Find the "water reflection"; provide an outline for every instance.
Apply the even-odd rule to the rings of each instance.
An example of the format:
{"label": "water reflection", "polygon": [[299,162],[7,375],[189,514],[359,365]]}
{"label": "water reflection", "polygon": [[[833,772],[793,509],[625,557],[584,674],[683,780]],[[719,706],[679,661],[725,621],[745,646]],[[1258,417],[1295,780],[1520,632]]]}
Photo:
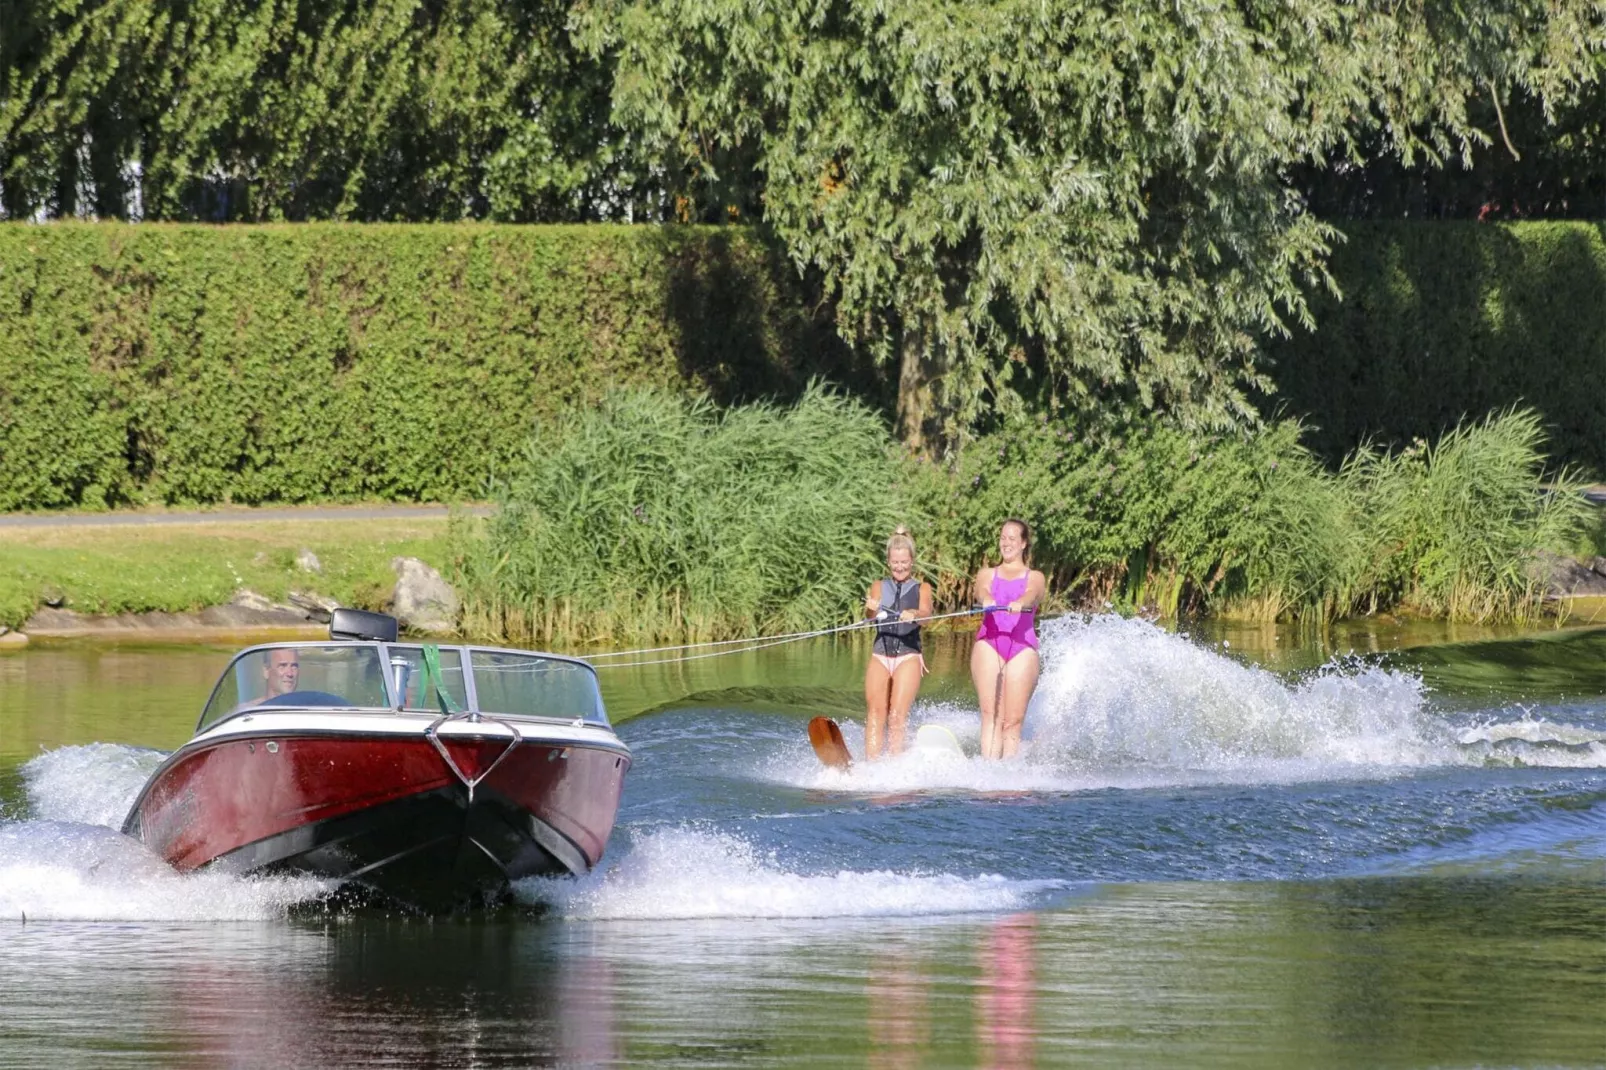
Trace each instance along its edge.
{"label": "water reflection", "polygon": [[[11,1066],[66,1062],[112,1046],[118,1055],[96,1065],[352,1066],[357,1065],[618,1065],[622,1059],[614,1002],[618,986],[611,964],[565,941],[562,929],[523,922],[452,925],[347,918],[322,928],[305,924],[181,926],[28,925],[5,932],[0,959],[0,1063]],[[84,1001],[93,990],[94,1013],[86,1014]]]}
{"label": "water reflection", "polygon": [[1430,686],[1466,695],[1487,695],[1503,698],[1520,697],[1526,699],[1566,695],[1598,698],[1606,693],[1606,628],[1546,632],[1515,640],[1462,642],[1405,650],[1391,656],[1389,662],[1420,673]]}
{"label": "water reflection", "polygon": [[914,945],[899,942],[872,952],[868,972],[869,1064],[879,1070],[907,1070],[921,1065],[930,1046],[930,995],[931,981],[927,959]]}
{"label": "water reflection", "polygon": [[0,924],[0,1065],[12,1066],[637,1065],[668,1060],[694,1064],[1026,1067],[1093,1058],[1100,1065],[1467,1065],[1598,1064],[1606,1046],[1606,891],[1599,882],[1410,879],[1288,884],[1183,884],[1111,887],[1046,912],[983,918],[612,923],[557,922],[520,918],[434,924],[366,917],[256,924]]}
{"label": "water reflection", "polygon": [[1034,971],[1034,949],[1037,915],[1024,913],[1004,917],[982,933],[978,942],[977,957],[981,975],[977,1003],[977,1027],[980,1065],[998,1070],[1014,1070],[1035,1065],[1035,1036],[1033,1013],[1036,993]]}
{"label": "water reflection", "polygon": [[570,960],[559,972],[558,1001],[558,1054],[562,1063],[580,1066],[600,1066],[616,1064],[624,1057],[616,1020],[615,991],[618,983],[611,963],[595,957],[586,956]]}
{"label": "water reflection", "polygon": [[557,1063],[582,1066],[614,1065],[622,1058],[615,1018],[616,983],[611,964],[570,940],[570,931],[516,919],[491,923],[444,923],[334,924],[324,931],[329,945],[322,968],[309,977],[306,1021],[317,1026],[293,1031],[293,1048],[278,1065],[350,1065],[372,1060],[374,1052],[389,1052],[396,1061],[459,1065]]}
{"label": "water reflection", "polygon": [[1308,624],[1234,621],[1214,618],[1164,624],[1207,644],[1229,650],[1232,655],[1279,670],[1302,670],[1312,668],[1334,657],[1384,655],[1399,651],[1430,650],[1437,646],[1486,647],[1493,649],[1503,644],[1561,635],[1581,635],[1592,629],[1586,623],[1559,632],[1555,625],[1487,624],[1394,618],[1387,615]]}
{"label": "water reflection", "polygon": [[215,649],[179,647],[154,650],[75,644],[31,649],[0,657],[0,767],[49,749],[93,741],[114,742],[171,749],[188,738],[210,690],[228,660],[228,652]]}

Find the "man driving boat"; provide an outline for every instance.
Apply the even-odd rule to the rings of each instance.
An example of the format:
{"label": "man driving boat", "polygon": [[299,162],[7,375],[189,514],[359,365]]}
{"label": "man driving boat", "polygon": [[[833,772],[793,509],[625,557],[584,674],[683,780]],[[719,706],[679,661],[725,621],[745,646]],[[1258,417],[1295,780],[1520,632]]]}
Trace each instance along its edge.
{"label": "man driving boat", "polygon": [[260,703],[296,691],[299,678],[299,659],[297,650],[292,648],[269,649],[264,658],[263,669],[265,692],[256,702]]}

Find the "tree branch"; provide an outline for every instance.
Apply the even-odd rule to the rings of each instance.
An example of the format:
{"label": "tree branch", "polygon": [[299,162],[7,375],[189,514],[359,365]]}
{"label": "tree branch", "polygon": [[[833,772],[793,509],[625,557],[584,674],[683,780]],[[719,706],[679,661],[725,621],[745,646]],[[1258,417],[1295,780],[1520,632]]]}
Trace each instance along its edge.
{"label": "tree branch", "polygon": [[1521,155],[1515,148],[1510,140],[1498,94],[1492,82],[1487,83],[1490,90],[1495,109],[1503,143],[1514,160],[1521,161]]}

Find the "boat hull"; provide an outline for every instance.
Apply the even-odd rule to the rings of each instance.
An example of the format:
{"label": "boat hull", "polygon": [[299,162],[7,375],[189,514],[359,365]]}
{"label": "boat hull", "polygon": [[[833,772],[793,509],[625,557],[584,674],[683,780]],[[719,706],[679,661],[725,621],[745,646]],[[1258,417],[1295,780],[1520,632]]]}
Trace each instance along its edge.
{"label": "boat hull", "polygon": [[152,777],[123,827],[183,872],[209,866],[239,873],[295,873],[357,883],[407,907],[437,914],[506,897],[509,883],[520,878],[585,873],[600,860],[611,832],[630,756],[620,745],[460,732],[439,738],[452,764],[422,732],[282,731],[265,725],[262,730],[194,741],[174,754]]}

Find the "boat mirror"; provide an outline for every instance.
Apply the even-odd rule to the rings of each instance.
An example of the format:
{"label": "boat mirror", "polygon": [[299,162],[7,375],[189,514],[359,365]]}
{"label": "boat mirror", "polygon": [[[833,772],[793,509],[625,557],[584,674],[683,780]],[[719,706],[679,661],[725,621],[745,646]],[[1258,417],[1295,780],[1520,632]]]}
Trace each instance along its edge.
{"label": "boat mirror", "polygon": [[396,642],[398,634],[397,620],[389,615],[341,607],[332,611],[330,623],[330,638],[338,640],[365,640],[385,642]]}

